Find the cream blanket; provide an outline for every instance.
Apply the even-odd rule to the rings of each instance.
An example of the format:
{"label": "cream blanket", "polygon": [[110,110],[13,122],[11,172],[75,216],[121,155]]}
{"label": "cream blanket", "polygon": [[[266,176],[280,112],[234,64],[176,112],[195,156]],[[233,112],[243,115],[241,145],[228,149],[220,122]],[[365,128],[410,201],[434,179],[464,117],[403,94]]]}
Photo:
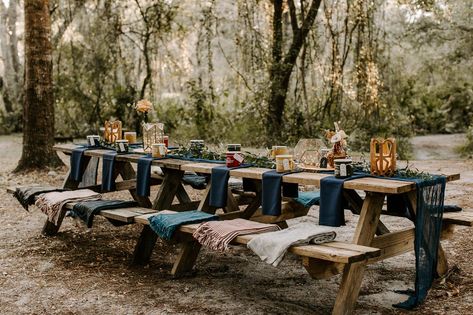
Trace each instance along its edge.
{"label": "cream blanket", "polygon": [[88,200],[99,200],[103,198],[100,194],[88,189],[79,189],[81,190],[70,191],[56,192],[52,192],[46,193],[39,195],[37,201],[36,199],[35,205],[44,213],[48,216],[48,220],[53,223],[57,224],[63,207],[66,203],[73,202],[83,201]]}
{"label": "cream blanket", "polygon": [[336,235],[335,231],[329,227],[316,225],[312,223],[303,222],[280,231],[266,233],[256,236],[246,245],[264,261],[276,267],[277,267],[282,260],[288,248],[293,245],[298,245],[311,243],[315,244],[319,244],[332,241],[335,239]]}

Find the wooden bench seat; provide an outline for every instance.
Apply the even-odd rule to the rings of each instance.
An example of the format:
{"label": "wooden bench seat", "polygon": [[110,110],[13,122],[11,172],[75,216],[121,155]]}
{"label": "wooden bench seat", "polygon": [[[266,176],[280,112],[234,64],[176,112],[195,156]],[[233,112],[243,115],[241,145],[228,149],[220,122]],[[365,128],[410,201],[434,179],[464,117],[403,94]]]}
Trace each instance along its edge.
{"label": "wooden bench seat", "polygon": [[457,225],[473,227],[473,211],[462,211],[460,212],[452,212],[444,213],[443,216],[443,223],[446,224],[450,224]]}
{"label": "wooden bench seat", "polygon": [[[380,249],[363,246],[343,242],[335,241],[318,245],[314,244],[293,246],[288,249],[288,251],[300,256],[314,258],[332,262],[342,263],[347,264],[366,260],[380,255]],[[250,235],[237,236],[232,242],[232,244],[239,245],[246,245],[250,240],[259,234],[252,234]],[[199,225],[197,224],[182,225],[178,230],[180,233],[191,234],[196,230]],[[145,225],[149,225],[148,218],[155,214],[145,214],[134,218],[135,222],[140,223]]]}
{"label": "wooden bench seat", "polygon": [[[129,207],[127,208],[123,208],[107,210],[103,210],[96,214],[104,217],[110,219],[126,223],[135,223],[134,217],[152,213],[157,213],[156,210],[147,208],[139,207]],[[71,210],[76,203],[71,202],[64,204],[64,209]],[[8,187],[6,192],[12,193],[15,191],[15,187]]]}

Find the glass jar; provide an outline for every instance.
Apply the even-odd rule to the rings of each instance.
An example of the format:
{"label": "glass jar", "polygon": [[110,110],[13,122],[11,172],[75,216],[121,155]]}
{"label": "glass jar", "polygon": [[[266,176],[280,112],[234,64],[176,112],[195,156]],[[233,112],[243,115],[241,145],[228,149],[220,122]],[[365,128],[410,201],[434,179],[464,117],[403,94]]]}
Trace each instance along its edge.
{"label": "glass jar", "polygon": [[115,143],[115,147],[117,152],[120,153],[127,153],[129,150],[129,144],[128,140],[116,140]]}
{"label": "glass jar", "polygon": [[322,149],[321,150],[320,156],[321,154],[319,165],[320,168],[327,168],[328,166],[328,155],[331,150],[326,148]]}

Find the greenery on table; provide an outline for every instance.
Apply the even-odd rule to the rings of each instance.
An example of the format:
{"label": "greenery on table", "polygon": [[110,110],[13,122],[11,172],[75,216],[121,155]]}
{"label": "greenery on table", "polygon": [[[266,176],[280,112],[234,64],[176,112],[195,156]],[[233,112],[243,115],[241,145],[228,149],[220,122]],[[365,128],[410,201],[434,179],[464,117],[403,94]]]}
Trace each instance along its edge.
{"label": "greenery on table", "polygon": [[[196,149],[186,145],[182,145],[177,149],[172,151],[172,155],[176,155],[185,158],[196,158],[217,161],[226,161],[226,152],[218,152],[210,150],[208,147],[204,146],[202,150],[196,150]],[[274,161],[265,156],[256,154],[246,151],[243,152],[244,158],[244,164],[251,164],[255,167],[270,168],[275,168],[275,164]]]}
{"label": "greenery on table", "polygon": [[[411,178],[430,179],[433,177],[431,174],[427,173],[416,168],[410,165],[408,161],[406,167],[402,168],[397,168],[396,172],[393,177],[406,178]],[[370,173],[370,164],[366,159],[362,159],[361,161],[353,163],[354,170],[355,172]]]}

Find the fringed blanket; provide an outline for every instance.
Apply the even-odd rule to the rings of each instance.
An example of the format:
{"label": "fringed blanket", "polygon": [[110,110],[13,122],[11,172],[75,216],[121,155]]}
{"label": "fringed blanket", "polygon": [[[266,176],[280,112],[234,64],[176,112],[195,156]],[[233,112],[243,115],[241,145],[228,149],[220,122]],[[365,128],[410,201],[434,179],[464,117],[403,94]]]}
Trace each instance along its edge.
{"label": "fringed blanket", "polygon": [[22,187],[16,188],[15,193],[14,191],[13,195],[19,202],[23,207],[24,209],[28,211],[28,206],[34,204],[35,200],[35,197],[39,195],[39,194],[56,191],[63,191],[66,189],[62,189],[50,186],[31,186],[29,187]]}
{"label": "fringed blanket", "polygon": [[242,235],[262,233],[279,230],[278,225],[260,223],[242,219],[233,219],[235,220],[217,221],[208,222],[201,224],[193,234],[193,237],[203,245],[210,247],[212,249],[220,251],[224,251],[228,249],[228,245],[236,236]]}
{"label": "fringed blanket", "polygon": [[48,220],[53,223],[57,224],[62,209],[65,204],[69,202],[91,200],[98,200],[103,197],[99,194],[89,189],[81,189],[81,190],[58,192],[51,192],[40,195],[35,204],[40,210],[48,216]]}

